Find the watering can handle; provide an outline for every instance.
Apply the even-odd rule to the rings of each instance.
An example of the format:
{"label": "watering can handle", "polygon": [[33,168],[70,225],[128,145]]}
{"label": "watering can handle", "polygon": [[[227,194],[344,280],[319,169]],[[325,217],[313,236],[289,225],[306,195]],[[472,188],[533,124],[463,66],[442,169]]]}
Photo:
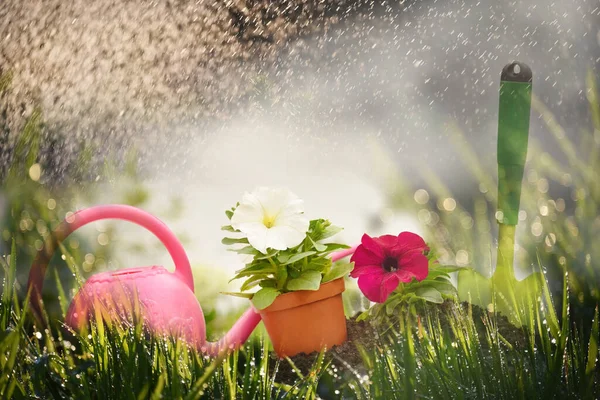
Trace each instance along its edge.
{"label": "watering can handle", "polygon": [[49,262],[57,246],[76,229],[95,221],[107,219],[118,219],[132,222],[149,230],[165,245],[175,264],[175,274],[194,292],[194,286],[190,263],[183,247],[175,235],[162,221],[150,214],[138,208],[125,205],[102,205],[84,209],[66,217],[54,231],[52,237],[52,242],[38,251],[29,274],[28,289],[33,307],[38,311],[37,307],[40,306],[41,294],[45,273]]}

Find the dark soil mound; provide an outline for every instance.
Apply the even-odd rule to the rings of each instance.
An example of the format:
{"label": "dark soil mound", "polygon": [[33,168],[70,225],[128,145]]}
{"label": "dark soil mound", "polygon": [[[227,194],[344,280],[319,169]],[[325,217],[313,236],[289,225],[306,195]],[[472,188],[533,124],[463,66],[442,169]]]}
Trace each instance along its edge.
{"label": "dark soil mound", "polygon": [[[333,362],[341,373],[347,373],[353,375],[365,375],[366,369],[359,348],[363,348],[369,352],[373,350],[383,335],[382,328],[367,321],[356,321],[356,317],[347,320],[348,341],[339,346],[335,346],[327,355]],[[449,324],[450,318],[457,312],[466,313],[470,306],[473,319],[477,328],[479,337],[483,339],[486,334],[486,318],[489,314],[487,310],[475,305],[470,305],[466,302],[458,303],[447,301],[440,305],[429,303],[423,306],[417,311],[418,315],[426,315],[430,318],[439,318],[443,330],[451,332]],[[510,343],[517,348],[523,348],[526,344],[526,336],[523,330],[511,324],[505,316],[497,315],[495,320],[500,334]],[[310,354],[300,354],[289,358],[304,376],[311,369],[318,356],[318,351]],[[291,384],[298,379],[298,375],[290,364],[284,360],[281,360],[277,374],[277,381]],[[272,364],[276,363],[276,355],[272,353]],[[481,340],[482,346],[486,347],[486,340]]]}

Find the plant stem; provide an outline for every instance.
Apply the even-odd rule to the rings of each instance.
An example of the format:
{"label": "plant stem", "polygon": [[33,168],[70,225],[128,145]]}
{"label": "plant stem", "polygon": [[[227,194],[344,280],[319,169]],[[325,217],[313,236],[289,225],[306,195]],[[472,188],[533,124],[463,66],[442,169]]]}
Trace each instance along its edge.
{"label": "plant stem", "polygon": [[[276,286],[276,288],[281,291],[285,286],[287,282],[288,273],[287,272],[287,267],[285,266],[279,266],[274,262],[270,256],[266,258],[273,267],[275,272]],[[282,267],[284,269],[279,269]]]}
{"label": "plant stem", "polygon": [[278,267],[279,266],[275,264],[275,263],[269,255],[267,258],[267,259],[272,266],[274,267],[275,271],[277,271]]}

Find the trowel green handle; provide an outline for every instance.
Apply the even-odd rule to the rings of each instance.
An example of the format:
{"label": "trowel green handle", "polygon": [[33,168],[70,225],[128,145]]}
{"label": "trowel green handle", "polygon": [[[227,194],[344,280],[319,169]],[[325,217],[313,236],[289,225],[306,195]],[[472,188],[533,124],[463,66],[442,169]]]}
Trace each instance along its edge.
{"label": "trowel green handle", "polygon": [[519,62],[514,62],[505,66],[502,71],[499,94],[498,139],[497,147],[498,167],[498,216],[499,224],[514,225],[518,224],[518,215],[520,203],[522,181],[527,152],[531,105],[532,83],[532,71],[526,64]]}

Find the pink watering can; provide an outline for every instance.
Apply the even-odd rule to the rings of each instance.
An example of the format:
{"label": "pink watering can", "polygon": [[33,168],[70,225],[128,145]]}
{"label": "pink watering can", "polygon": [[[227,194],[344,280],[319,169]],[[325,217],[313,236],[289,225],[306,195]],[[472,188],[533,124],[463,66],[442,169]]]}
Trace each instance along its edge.
{"label": "pink watering can", "polygon": [[[137,208],[123,205],[106,205],[83,209],[66,218],[54,231],[54,245],[39,251],[30,271],[28,286],[33,309],[39,316],[41,309],[41,293],[46,269],[55,247],[76,229],[95,221],[106,219],[117,219],[133,222],[149,230],[165,245],[175,264],[175,272],[171,273],[161,266],[134,268],[99,273],[89,278],[73,299],[67,313],[65,324],[77,330],[84,328],[92,317],[110,312],[110,317],[125,318],[138,310],[143,317],[145,325],[154,333],[175,335],[210,355],[217,355],[223,350],[236,348],[244,343],[261,320],[260,315],[251,308],[246,311],[223,338],[216,343],[206,342],[206,328],[202,309],[194,294],[194,286],[190,263],[183,247],[171,230],[157,218]],[[336,261],[352,253],[354,248],[334,253],[331,260]]]}

